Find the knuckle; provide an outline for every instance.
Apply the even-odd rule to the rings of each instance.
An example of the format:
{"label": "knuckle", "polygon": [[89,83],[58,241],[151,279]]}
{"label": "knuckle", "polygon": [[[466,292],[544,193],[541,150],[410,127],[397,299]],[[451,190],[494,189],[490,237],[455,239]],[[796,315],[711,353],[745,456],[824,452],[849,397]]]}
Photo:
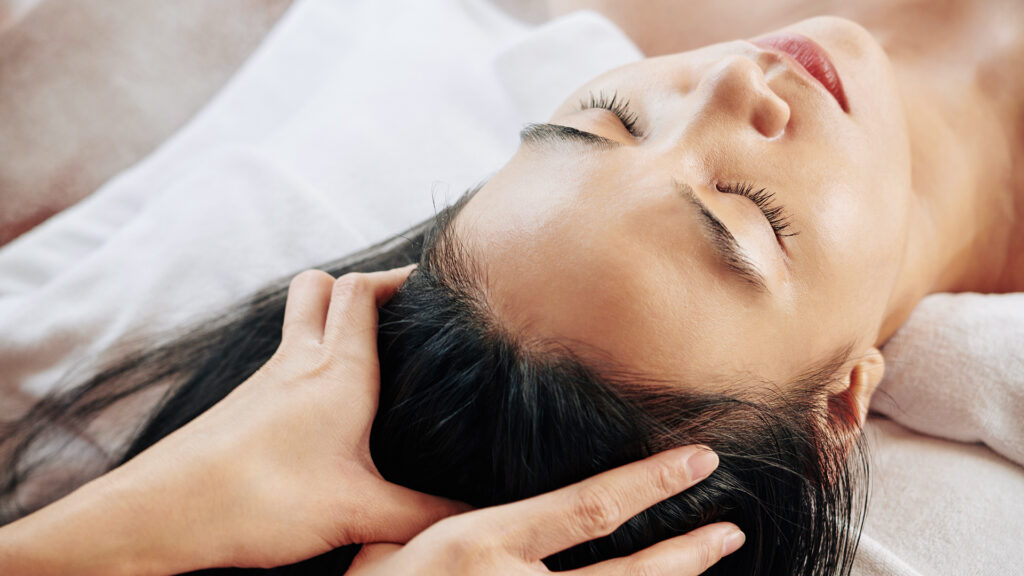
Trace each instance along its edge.
{"label": "knuckle", "polygon": [[357,273],[350,273],[342,276],[334,281],[333,292],[332,297],[354,297],[368,290],[369,284],[365,274]]}
{"label": "knuckle", "polygon": [[649,559],[636,559],[624,565],[623,576],[667,576],[666,571],[658,564],[654,561]]}
{"label": "knuckle", "polygon": [[582,534],[590,539],[607,535],[614,531],[620,523],[621,506],[613,492],[599,485],[591,485],[580,488],[576,493],[572,507],[571,516],[577,524]]}
{"label": "knuckle", "polygon": [[659,494],[668,495],[673,495],[678,492],[681,481],[679,468],[664,462],[655,461],[650,463],[647,475],[648,484],[654,488]]}
{"label": "knuckle", "polygon": [[322,270],[316,269],[310,269],[302,272],[293,277],[290,283],[290,289],[305,286],[313,286],[326,280],[332,281],[335,279]]}
{"label": "knuckle", "polygon": [[486,539],[481,537],[487,533],[478,523],[461,516],[453,516],[441,520],[434,524],[439,530],[446,542],[455,549],[464,550],[471,548],[481,548],[487,545]]}
{"label": "knuckle", "polygon": [[437,532],[447,535],[459,535],[468,533],[471,529],[467,520],[463,517],[458,515],[444,518],[435,523],[432,527]]}
{"label": "knuckle", "polygon": [[460,534],[456,535],[451,535],[442,541],[441,546],[444,555],[455,561],[460,561],[469,556],[474,555],[474,548],[475,542],[465,534]]}
{"label": "knuckle", "polygon": [[700,566],[700,570],[705,570],[714,564],[718,559],[715,554],[711,542],[705,539],[702,539],[697,542],[697,547],[696,552],[698,565]]}
{"label": "knuckle", "polygon": [[449,561],[449,565],[471,567],[488,563],[497,554],[498,548],[495,543],[495,539],[487,532],[464,524],[460,525],[456,524],[452,529],[447,531],[439,545],[441,552]]}

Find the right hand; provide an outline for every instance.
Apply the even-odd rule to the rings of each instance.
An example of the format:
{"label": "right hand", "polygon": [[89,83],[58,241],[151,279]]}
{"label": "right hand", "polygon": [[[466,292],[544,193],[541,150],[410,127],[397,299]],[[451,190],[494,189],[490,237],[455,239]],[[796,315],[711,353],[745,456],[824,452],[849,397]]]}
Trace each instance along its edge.
{"label": "right hand", "polygon": [[[366,544],[352,563],[347,576],[406,574],[419,576],[549,574],[541,559],[581,543],[608,535],[630,518],[651,506],[690,487],[707,477],[718,465],[717,455],[703,447],[689,446],[666,451],[549,493],[509,504],[468,512],[439,521],[404,545],[390,544]],[[701,527],[687,534],[663,541],[629,556],[604,561],[570,572],[579,576],[606,576],[626,574],[672,574],[682,576],[697,576],[719,560],[739,548],[744,541],[744,535],[735,525],[722,522]]]}

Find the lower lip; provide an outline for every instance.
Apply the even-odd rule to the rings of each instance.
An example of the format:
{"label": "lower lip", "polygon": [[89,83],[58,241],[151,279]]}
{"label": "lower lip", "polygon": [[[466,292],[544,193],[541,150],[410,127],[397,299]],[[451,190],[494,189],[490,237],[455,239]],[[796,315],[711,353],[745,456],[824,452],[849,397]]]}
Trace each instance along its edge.
{"label": "lower lip", "polygon": [[766,36],[753,41],[755,45],[779,51],[789,55],[795,60],[833,96],[845,112],[849,113],[848,102],[838,73],[824,49],[811,40],[803,36],[792,34]]}

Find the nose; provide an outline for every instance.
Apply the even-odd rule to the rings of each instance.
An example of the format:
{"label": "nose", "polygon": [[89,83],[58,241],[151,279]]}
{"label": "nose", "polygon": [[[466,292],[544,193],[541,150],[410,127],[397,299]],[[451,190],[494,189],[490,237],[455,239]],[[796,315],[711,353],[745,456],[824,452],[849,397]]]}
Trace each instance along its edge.
{"label": "nose", "polygon": [[759,65],[750,59],[739,55],[734,55],[726,58],[710,68],[703,76],[698,84],[697,91],[706,93],[708,108],[715,108],[731,117],[748,124],[765,137],[773,138],[782,134],[790,119],[790,109],[787,103],[776,95],[767,85],[763,72]]}

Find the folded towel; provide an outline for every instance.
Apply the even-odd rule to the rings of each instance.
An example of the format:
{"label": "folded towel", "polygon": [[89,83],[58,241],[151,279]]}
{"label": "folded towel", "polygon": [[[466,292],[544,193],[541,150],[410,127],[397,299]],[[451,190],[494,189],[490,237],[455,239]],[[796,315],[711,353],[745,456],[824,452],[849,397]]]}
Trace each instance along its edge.
{"label": "folded towel", "polygon": [[927,297],[917,307],[909,320],[884,347],[886,374],[871,406],[872,410],[921,433],[962,442],[980,442],[1006,457],[1024,466],[1024,293],[994,295],[964,294],[938,294]]}

